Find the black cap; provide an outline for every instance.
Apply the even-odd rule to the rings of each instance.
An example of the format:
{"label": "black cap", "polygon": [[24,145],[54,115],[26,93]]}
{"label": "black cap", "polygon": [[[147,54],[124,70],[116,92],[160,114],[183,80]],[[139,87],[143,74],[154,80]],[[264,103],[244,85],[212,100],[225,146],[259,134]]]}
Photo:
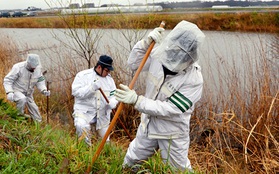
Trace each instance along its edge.
{"label": "black cap", "polygon": [[102,65],[102,67],[107,68],[111,71],[115,70],[114,69],[112,65],[113,63],[113,62],[112,58],[106,55],[103,55],[99,57],[98,64]]}

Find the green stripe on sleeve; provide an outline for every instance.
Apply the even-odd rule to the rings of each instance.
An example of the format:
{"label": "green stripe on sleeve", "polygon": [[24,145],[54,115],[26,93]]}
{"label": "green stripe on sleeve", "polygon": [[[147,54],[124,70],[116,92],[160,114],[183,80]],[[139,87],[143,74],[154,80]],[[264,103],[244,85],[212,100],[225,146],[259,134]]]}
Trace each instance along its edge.
{"label": "green stripe on sleeve", "polygon": [[183,100],[188,101],[186,102],[190,104],[190,108],[193,104],[188,98],[183,95],[182,95],[178,90],[175,94],[179,95],[182,99],[183,97]]}
{"label": "green stripe on sleeve", "polygon": [[110,92],[110,96],[113,96],[115,92],[115,90],[114,90]]}
{"label": "green stripe on sleeve", "polygon": [[44,76],[42,76],[38,78],[38,82],[44,81],[45,80]]}
{"label": "green stripe on sleeve", "polygon": [[186,97],[183,95],[178,91],[176,92],[169,98],[171,102],[179,108],[183,113],[187,110],[192,106],[192,102]]}
{"label": "green stripe on sleeve", "polygon": [[171,102],[175,105],[184,113],[185,111],[186,110],[182,107],[181,107],[179,103],[174,100],[173,101],[173,97],[171,97],[169,98]]}

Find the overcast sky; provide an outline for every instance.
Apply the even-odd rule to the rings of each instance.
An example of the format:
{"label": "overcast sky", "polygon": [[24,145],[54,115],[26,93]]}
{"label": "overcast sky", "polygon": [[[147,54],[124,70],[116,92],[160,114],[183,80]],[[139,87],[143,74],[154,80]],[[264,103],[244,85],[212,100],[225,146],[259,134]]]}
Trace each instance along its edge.
{"label": "overcast sky", "polygon": [[[125,5],[132,5],[136,3],[142,3],[147,4],[145,3],[164,2],[162,1],[167,2],[167,0],[0,0],[0,10],[9,9],[25,9],[30,6],[34,6],[38,8],[46,9],[49,8],[49,4],[52,7],[61,7],[60,3],[61,4],[63,4],[63,6],[68,6],[69,3],[74,3],[78,2],[79,4],[91,2],[94,2],[95,6],[99,6],[103,4],[109,4],[114,3]],[[193,1],[191,0],[170,0],[170,2],[189,1]]]}

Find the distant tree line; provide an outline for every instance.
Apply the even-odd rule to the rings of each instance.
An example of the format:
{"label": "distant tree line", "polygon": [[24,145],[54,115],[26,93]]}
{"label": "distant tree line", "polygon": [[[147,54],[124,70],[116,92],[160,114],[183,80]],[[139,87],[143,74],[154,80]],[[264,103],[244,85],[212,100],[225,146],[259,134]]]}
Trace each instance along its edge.
{"label": "distant tree line", "polygon": [[177,2],[163,3],[165,2],[157,3],[151,3],[154,5],[159,5],[163,7],[164,8],[172,8],[170,9],[177,8],[210,8],[213,6],[222,6],[226,5],[232,7],[240,7],[259,6],[279,6],[279,1],[266,1],[268,2],[260,1],[238,1],[231,0],[227,1],[216,1],[212,2],[202,1],[182,2]]}

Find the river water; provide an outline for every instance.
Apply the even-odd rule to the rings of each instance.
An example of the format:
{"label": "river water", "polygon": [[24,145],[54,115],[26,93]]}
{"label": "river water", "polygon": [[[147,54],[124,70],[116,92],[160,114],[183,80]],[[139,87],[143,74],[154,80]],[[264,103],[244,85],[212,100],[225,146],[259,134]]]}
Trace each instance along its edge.
{"label": "river water", "polygon": [[[209,58],[213,60],[216,56],[224,58],[228,60],[237,57],[242,57],[244,52],[245,53],[252,57],[257,57],[260,51],[270,51],[270,48],[268,48],[273,40],[274,35],[267,33],[251,33],[231,32],[209,31],[202,31],[205,33],[206,37],[204,44],[202,45],[200,57],[201,63],[205,60]],[[4,28],[0,28],[0,32],[2,36],[6,36],[11,39],[16,43],[21,53],[31,52],[40,54],[43,60],[47,60],[48,59],[44,52],[49,52],[53,48],[64,47],[60,40],[64,42],[73,42],[72,39],[65,36],[65,30],[53,29],[26,29]],[[125,48],[129,52],[130,46],[127,40],[133,40],[130,42],[134,43],[134,39],[140,38],[147,34],[150,30],[140,30],[136,31],[130,30],[122,30],[104,29],[94,32],[102,37],[99,41],[98,53],[103,54],[108,53],[107,47],[111,48],[113,51]],[[166,30],[164,34],[166,35],[170,30]],[[64,48],[65,52],[69,51]],[[130,36],[132,35],[139,35],[137,36]],[[58,39],[54,37],[60,37]]]}
{"label": "river water", "polygon": [[[245,88],[246,74],[252,72],[258,71],[256,68],[263,58],[276,62],[273,70],[278,72],[278,54],[273,54],[271,45],[275,42],[274,34],[262,33],[225,32],[215,31],[203,31],[206,36],[205,41],[200,50],[199,54],[200,58],[199,62],[202,67],[206,86],[206,89],[214,89],[214,91],[220,91],[220,77],[228,83],[231,83],[227,81],[230,80],[232,71],[237,74],[238,82],[244,86],[241,87]],[[72,43],[74,43],[73,39],[66,36],[68,30],[62,29],[26,29],[4,28],[0,28],[0,32],[2,36],[12,39],[19,49],[19,54],[24,60],[27,53],[36,53],[40,55],[43,66],[47,69],[49,69],[53,66],[62,66],[60,62],[53,63],[57,58],[61,59],[61,55],[67,53],[71,58],[80,57],[73,51],[77,46]],[[137,40],[148,34],[152,30],[125,30],[103,29],[101,30],[93,30],[93,35],[100,37],[96,50],[96,54],[102,54],[117,55],[123,59],[120,66],[125,67],[125,63],[131,48]],[[64,43],[69,43],[70,47],[69,49]],[[82,30],[78,30],[78,33],[82,34]],[[167,30],[166,29],[165,34],[171,31]]]}

